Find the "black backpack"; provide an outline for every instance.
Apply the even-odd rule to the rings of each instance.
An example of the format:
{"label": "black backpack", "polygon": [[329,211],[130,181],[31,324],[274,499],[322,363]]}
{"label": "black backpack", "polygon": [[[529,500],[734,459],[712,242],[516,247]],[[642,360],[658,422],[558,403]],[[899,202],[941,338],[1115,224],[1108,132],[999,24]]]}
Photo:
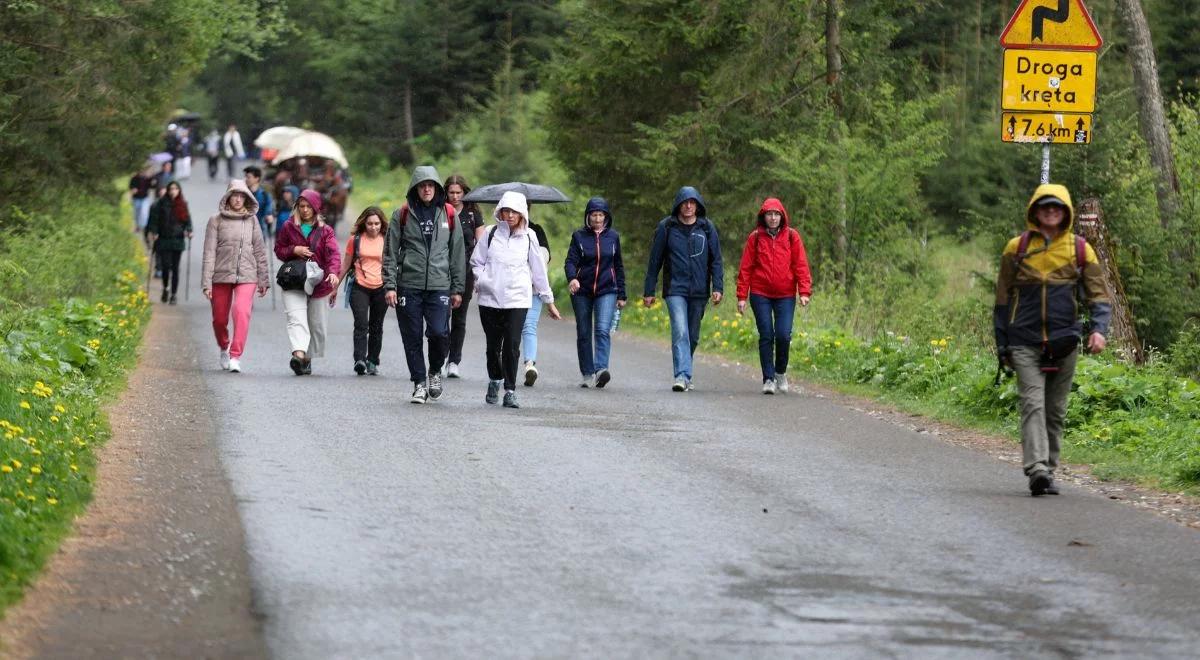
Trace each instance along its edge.
{"label": "black backpack", "polygon": [[303,290],[307,278],[306,259],[293,259],[282,264],[277,274],[276,283],[284,290]]}

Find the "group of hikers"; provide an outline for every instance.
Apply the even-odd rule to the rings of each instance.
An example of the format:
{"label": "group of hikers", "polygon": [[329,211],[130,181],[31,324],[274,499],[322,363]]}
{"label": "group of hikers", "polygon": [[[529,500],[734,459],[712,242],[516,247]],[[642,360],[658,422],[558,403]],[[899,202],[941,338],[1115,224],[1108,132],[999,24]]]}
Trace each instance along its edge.
{"label": "group of hikers", "polygon": [[[353,370],[360,375],[378,375],[384,318],[389,308],[395,308],[413,388],[410,402],[422,404],[442,398],[445,378],[459,378],[469,303],[476,298],[486,342],[487,402],[515,409],[518,375],[527,387],[537,382],[537,327],[543,306],[553,319],[561,319],[547,273],[552,259],[545,232],[531,220],[528,200],[519,192],[504,192],[488,225],[477,206],[462,200],[471,189],[459,174],[442,180],[431,165],[414,169],[404,204],[389,215],[374,205],[360,212],[343,251],[322,213],[321,195],[303,190],[275,235],[274,256],[284,263],[276,280],[282,289],[291,352],[289,365],[296,375],[312,374],[312,361],[325,353],[327,313],[344,287],[354,318]],[[1080,339],[1090,353],[1104,350],[1111,310],[1096,253],[1072,231],[1075,214],[1067,188],[1049,183],[1037,188],[1026,209],[1027,230],[1007,244],[1002,257],[994,311],[995,340],[1001,365],[1017,374],[1025,473],[1033,496],[1059,493],[1053,481]],[[706,307],[723,301],[724,273],[719,233],[698,190],[684,186],[654,231],[642,292],[644,306],[655,306],[660,292],[671,322],[672,392],[693,390],[693,360]],[[757,323],[763,395],[789,392],[787,371],[795,308],[809,304],[813,286],[804,244],[780,200],[770,197],[760,206],[755,227],[746,237],[736,280],[737,313],[749,307]],[[212,303],[212,318],[222,368],[240,372],[254,293],[264,297],[271,285],[265,234],[257,226],[260,199],[250,184],[258,179],[247,167],[247,180],[232,180],[205,232],[202,289]],[[602,388],[610,383],[611,330],[627,300],[623,252],[608,201],[598,196],[586,202],[582,226],[572,234],[563,265],[574,313],[581,388]],[[170,201],[155,213],[157,235],[171,239],[192,233],[185,203]],[[1081,299],[1090,314],[1086,326],[1080,315]],[[179,226],[173,234],[160,228],[173,222]],[[167,192],[166,200],[182,200],[181,193]],[[178,258],[164,260],[177,273]]]}

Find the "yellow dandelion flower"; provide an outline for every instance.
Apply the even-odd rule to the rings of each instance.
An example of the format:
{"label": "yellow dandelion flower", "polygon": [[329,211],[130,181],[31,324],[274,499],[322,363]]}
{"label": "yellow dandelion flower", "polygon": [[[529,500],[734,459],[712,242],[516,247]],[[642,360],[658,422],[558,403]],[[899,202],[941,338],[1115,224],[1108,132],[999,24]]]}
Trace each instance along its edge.
{"label": "yellow dandelion flower", "polygon": [[75,464],[71,464],[69,467],[70,470],[74,472],[78,472],[79,467]]}
{"label": "yellow dandelion flower", "polygon": [[21,409],[27,409],[25,410],[31,409],[31,408],[30,404],[26,401],[22,400],[19,405]]}
{"label": "yellow dandelion flower", "polygon": [[835,340],[834,345],[837,348],[841,348],[842,346],[842,342],[840,341],[836,341]]}
{"label": "yellow dandelion flower", "polygon": [[939,340],[935,339],[930,341],[930,345],[936,347],[939,345]]}
{"label": "yellow dandelion flower", "polygon": [[49,418],[52,423],[57,423],[60,421],[58,416],[54,415],[53,415]]}
{"label": "yellow dandelion flower", "polygon": [[35,448],[31,450],[31,453],[35,456],[41,456],[42,454],[41,450]]}
{"label": "yellow dandelion flower", "polygon": [[721,343],[721,347],[724,348],[729,346],[728,341],[722,341]]}
{"label": "yellow dandelion flower", "polygon": [[2,465],[4,466],[0,466],[0,472],[5,473],[10,473],[14,470],[11,466],[7,465]]}
{"label": "yellow dandelion flower", "polygon": [[944,348],[948,346],[948,341],[945,339],[941,339],[938,343],[939,346]]}
{"label": "yellow dandelion flower", "polygon": [[30,468],[30,472],[33,474],[38,475],[42,473],[42,469],[38,466],[34,466]]}
{"label": "yellow dandelion flower", "polygon": [[60,404],[56,404],[54,408],[56,412],[61,413],[65,413],[67,409]]}
{"label": "yellow dandelion flower", "polygon": [[881,352],[881,348],[879,347],[875,347],[872,352],[879,353]]}
{"label": "yellow dandelion flower", "polygon": [[13,468],[16,469],[20,469],[23,465],[19,460],[15,459],[11,459],[11,463]]}
{"label": "yellow dandelion flower", "polygon": [[58,504],[58,500],[55,498],[47,498],[46,500],[48,504],[53,506]]}

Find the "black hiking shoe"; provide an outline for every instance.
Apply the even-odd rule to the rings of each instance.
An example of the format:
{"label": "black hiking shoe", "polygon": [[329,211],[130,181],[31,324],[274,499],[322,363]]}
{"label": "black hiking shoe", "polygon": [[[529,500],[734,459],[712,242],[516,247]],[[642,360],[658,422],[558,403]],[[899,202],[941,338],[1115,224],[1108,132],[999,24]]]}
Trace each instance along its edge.
{"label": "black hiking shoe", "polygon": [[1060,493],[1057,485],[1052,476],[1050,476],[1048,485],[1044,489],[1045,494],[1050,495],[1059,495]]}
{"label": "black hiking shoe", "polygon": [[509,390],[505,392],[503,399],[503,407],[517,409],[520,407],[516,400],[515,391]]}
{"label": "black hiking shoe", "polygon": [[168,291],[164,289],[162,293],[160,298],[160,302],[165,303],[169,302],[168,301],[169,295]]}
{"label": "black hiking shoe", "polygon": [[169,298],[168,303],[171,305],[176,305],[177,303],[177,298],[175,294],[171,294]]}
{"label": "black hiking shoe", "polygon": [[374,376],[378,375],[378,366],[375,362],[367,361],[366,366],[366,371],[367,375]]}
{"label": "black hiking shoe", "polygon": [[312,359],[305,359],[303,362],[303,375],[312,375]]}
{"label": "black hiking shoe", "polygon": [[1049,473],[1043,470],[1038,470],[1029,476],[1029,487],[1032,496],[1037,497],[1047,493],[1047,488],[1052,485],[1052,480]]}
{"label": "black hiking shoe", "polygon": [[357,360],[354,364],[353,368],[356,374],[361,376],[366,374],[368,370],[368,366],[366,361],[362,360]]}
{"label": "black hiking shoe", "polygon": [[441,398],[443,391],[443,382],[441,372],[438,373],[430,374],[428,380],[428,391],[429,399],[435,401]]}
{"label": "black hiking shoe", "polygon": [[502,381],[492,380],[488,384],[485,402],[489,404],[495,404],[499,402],[499,392]]}
{"label": "black hiking shoe", "polygon": [[294,355],[293,355],[288,363],[290,367],[297,376],[304,375],[304,361],[300,358]]}

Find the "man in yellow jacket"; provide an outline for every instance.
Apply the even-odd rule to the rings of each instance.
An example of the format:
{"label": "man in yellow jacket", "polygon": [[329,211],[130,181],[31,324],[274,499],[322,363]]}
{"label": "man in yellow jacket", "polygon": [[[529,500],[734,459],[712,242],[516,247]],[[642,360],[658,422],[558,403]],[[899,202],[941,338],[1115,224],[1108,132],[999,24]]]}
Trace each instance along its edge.
{"label": "man in yellow jacket", "polygon": [[1032,496],[1059,494],[1052,477],[1058,462],[1067,406],[1080,342],[1086,331],[1078,313],[1080,296],[1086,299],[1091,316],[1085,347],[1092,353],[1104,351],[1111,310],[1098,260],[1092,247],[1072,232],[1075,215],[1069,191],[1059,184],[1043,184],[1036,189],[1027,207],[1027,231],[1009,241],[1002,256],[994,311],[995,336],[1000,360],[1015,371],[1018,382],[1024,469]]}

